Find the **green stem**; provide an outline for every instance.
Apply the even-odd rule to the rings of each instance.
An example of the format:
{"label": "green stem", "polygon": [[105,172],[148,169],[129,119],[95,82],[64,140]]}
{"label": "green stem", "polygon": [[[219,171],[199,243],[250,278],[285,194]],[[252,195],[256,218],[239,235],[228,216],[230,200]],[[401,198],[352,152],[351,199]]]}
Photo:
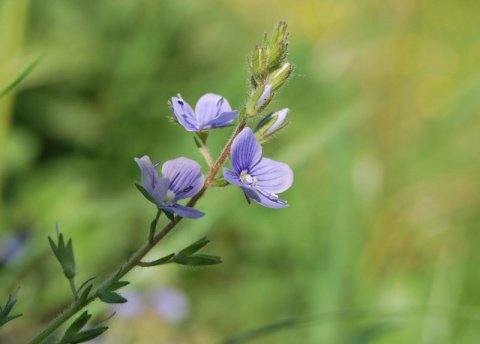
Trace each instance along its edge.
{"label": "green stem", "polygon": [[69,281],[70,286],[73,294],[75,298],[76,301],[78,298],[78,293],[74,282],[74,278],[70,278]]}
{"label": "green stem", "polygon": [[[28,344],[40,344],[64,323],[78,312],[87,306],[88,304],[97,299],[97,292],[107,286],[111,283],[111,278],[107,278],[101,285],[99,285],[85,303],[80,305],[78,302],[74,302],[64,310],[62,314],[46,326],[44,329],[28,342]],[[163,229],[152,238],[146,242],[121,266],[114,271],[121,271],[117,274],[116,281],[120,280],[124,276],[137,265],[142,266],[141,261],[144,256],[160,241],[182,220],[182,217],[176,216],[173,221],[168,223]],[[214,180],[216,176],[228,157],[233,141],[238,134],[242,131],[246,124],[246,121],[241,121],[225,146],[218,159],[213,166],[205,179],[204,185],[200,192],[193,196],[187,204],[188,207],[193,207],[196,203],[203,195]],[[157,218],[159,216],[157,212]]]}
{"label": "green stem", "polygon": [[208,165],[211,169],[214,165],[214,162],[210,152],[206,143],[206,141],[201,141],[202,146],[200,149],[201,154],[202,154],[207,162]]}
{"label": "green stem", "polygon": [[157,212],[156,216],[154,220],[154,222],[151,226],[149,234],[149,242],[153,242],[154,237],[156,229],[161,213],[162,213],[160,209],[158,209]]}

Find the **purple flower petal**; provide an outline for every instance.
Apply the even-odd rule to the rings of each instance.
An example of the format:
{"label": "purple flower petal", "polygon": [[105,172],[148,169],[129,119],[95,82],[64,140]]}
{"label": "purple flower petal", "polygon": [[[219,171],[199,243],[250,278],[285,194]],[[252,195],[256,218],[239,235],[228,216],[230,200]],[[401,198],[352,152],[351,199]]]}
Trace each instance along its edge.
{"label": "purple flower petal", "polygon": [[226,99],[219,95],[211,93],[207,93],[200,98],[196,105],[195,110],[196,117],[199,124],[203,125],[207,125],[211,121],[216,118],[217,118],[222,114],[226,112],[232,112],[230,105]]}
{"label": "purple flower petal", "polygon": [[260,193],[259,192],[260,201],[255,200],[260,204],[266,207],[273,208],[284,208],[289,206],[287,202],[274,194]]}
{"label": "purple flower petal", "polygon": [[204,177],[201,172],[201,166],[195,161],[183,157],[165,162],[162,168],[162,175],[170,180],[170,184],[169,188],[175,195],[173,199],[175,201],[191,197],[198,193],[202,189],[204,182]]}
{"label": "purple flower petal", "polygon": [[288,108],[285,108],[269,115],[263,118],[257,125],[255,129],[255,133],[256,132],[261,129],[265,129],[263,127],[267,125],[273,118],[274,120],[272,124],[271,122],[270,127],[269,127],[264,131],[264,135],[267,135],[272,133],[275,131],[284,124],[287,118],[289,110]]}
{"label": "purple flower petal", "polygon": [[267,207],[274,208],[284,208],[288,206],[286,201],[278,197],[276,193],[282,192],[288,189],[293,183],[293,173],[289,166],[286,164],[262,157],[262,149],[260,144],[250,128],[246,127],[234,140],[231,150],[231,165],[234,170],[224,169],[223,172],[224,178],[231,184],[240,187],[244,192],[247,197],[252,198],[260,204]]}
{"label": "purple flower petal", "polygon": [[239,187],[243,187],[244,185],[237,174],[233,172],[226,168],[224,168],[223,173],[225,179],[231,184]]}
{"label": "purple flower petal", "polygon": [[293,183],[293,172],[287,164],[266,158],[262,158],[262,160],[249,171],[251,175],[257,177],[257,187],[261,190],[270,193],[280,193],[288,189]]}
{"label": "purple flower petal", "polygon": [[213,93],[208,93],[200,98],[196,105],[195,112],[192,109],[180,96],[176,97],[172,97],[172,99],[169,103],[171,110],[178,121],[187,131],[198,131],[207,130],[212,128],[230,125],[237,116],[239,112],[237,111],[232,111],[231,107],[227,100],[221,96]]}
{"label": "purple flower petal", "polygon": [[222,127],[230,125],[233,121],[238,115],[240,111],[233,111],[231,112],[224,112],[217,117],[208,122],[206,126],[213,127]]}
{"label": "purple flower petal", "polygon": [[177,95],[180,97],[172,97],[170,105],[172,111],[174,115],[178,121],[186,130],[191,131],[198,131],[198,124],[196,119],[195,114],[189,104],[182,99],[180,95]]}
{"label": "purple flower petal", "polygon": [[164,178],[159,178],[156,168],[152,163],[149,157],[146,155],[141,158],[136,158],[134,159],[140,168],[142,176],[142,184],[145,189],[154,199],[159,206],[162,203],[165,197],[168,190],[169,184],[169,180]]}
{"label": "purple flower petal", "polygon": [[161,205],[160,208],[169,212],[178,214],[180,216],[185,218],[196,219],[204,216],[206,214],[196,209],[188,207],[178,204],[174,203],[176,204]]}
{"label": "purple flower petal", "polygon": [[246,127],[242,131],[234,140],[231,149],[231,165],[234,170],[239,174],[244,170],[248,170],[257,164],[261,158],[262,154],[262,148],[255,136],[250,128]]}
{"label": "purple flower petal", "polygon": [[271,84],[267,84],[264,89],[256,104],[255,103],[255,108],[257,108],[263,105],[266,100],[270,97],[272,89],[272,85]]}
{"label": "purple flower petal", "polygon": [[244,185],[240,187],[241,188],[247,197],[251,198],[260,203],[261,199],[260,193],[255,189],[251,187],[248,187]]}
{"label": "purple flower petal", "polygon": [[243,190],[247,197],[251,198],[259,202],[260,201],[260,197],[255,189],[244,184],[238,175],[235,173],[226,168],[223,171],[224,178],[231,184],[239,187]]}

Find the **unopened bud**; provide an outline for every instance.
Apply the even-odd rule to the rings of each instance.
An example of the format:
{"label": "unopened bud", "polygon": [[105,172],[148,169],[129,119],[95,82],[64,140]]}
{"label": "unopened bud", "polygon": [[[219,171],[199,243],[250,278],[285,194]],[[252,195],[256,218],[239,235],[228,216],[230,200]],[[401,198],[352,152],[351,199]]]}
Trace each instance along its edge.
{"label": "unopened bud", "polygon": [[264,105],[264,104],[271,96],[272,89],[272,85],[271,84],[267,84],[264,88],[263,91],[257,101],[256,100],[255,108],[258,108]]}
{"label": "unopened bud", "polygon": [[253,117],[261,112],[270,102],[273,97],[272,86],[271,84],[266,84],[268,85],[258,87],[253,93],[250,97],[246,107],[246,117]]}
{"label": "unopened bud", "polygon": [[280,21],[277,25],[270,41],[272,45],[275,44],[280,44],[285,42],[288,36],[287,27],[287,23],[284,21]]}
{"label": "unopened bud", "polygon": [[287,55],[288,44],[286,41],[288,35],[286,22],[283,21],[278,23],[277,27],[273,33],[271,38],[266,40],[268,67],[269,69],[273,69],[283,63]]}
{"label": "unopened bud", "polygon": [[288,116],[289,109],[286,108],[271,114],[267,116],[260,121],[255,129],[255,134],[259,140],[261,140],[270,136],[281,129],[285,127],[289,124],[286,120]]}
{"label": "unopened bud", "polygon": [[274,91],[278,89],[284,85],[290,76],[294,68],[294,67],[291,63],[285,62],[282,66],[274,71],[269,77],[267,83],[272,84],[272,90]]}
{"label": "unopened bud", "polygon": [[251,73],[255,78],[259,78],[265,74],[267,70],[266,71],[267,65],[267,61],[265,51],[264,49],[257,46],[250,56],[249,59],[249,65]]}

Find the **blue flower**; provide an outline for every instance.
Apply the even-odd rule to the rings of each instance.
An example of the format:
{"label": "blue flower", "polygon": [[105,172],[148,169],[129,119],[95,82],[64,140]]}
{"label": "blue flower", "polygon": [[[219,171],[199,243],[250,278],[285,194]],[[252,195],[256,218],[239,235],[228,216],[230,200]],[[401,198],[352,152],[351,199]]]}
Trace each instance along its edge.
{"label": "blue flower", "polygon": [[239,112],[237,111],[232,111],[230,105],[226,99],[219,95],[208,93],[200,98],[197,103],[194,112],[188,103],[183,100],[180,94],[176,97],[172,97],[172,99],[169,103],[171,110],[178,121],[187,131],[202,131],[212,129],[210,128],[222,127],[230,125],[237,116]]}
{"label": "blue flower", "polygon": [[204,177],[200,171],[201,167],[197,162],[183,157],[167,161],[162,165],[162,178],[159,178],[156,168],[158,164],[153,164],[147,155],[140,158],[134,158],[141,170],[142,176],[142,186],[152,197],[159,208],[167,212],[179,214],[182,217],[194,219],[199,218],[205,215],[204,213],[192,208],[177,204],[178,200],[185,199],[193,196],[199,192],[202,188],[204,183]]}
{"label": "blue flower", "polygon": [[276,195],[286,190],[293,184],[293,172],[287,164],[279,162],[266,158],[262,158],[262,148],[260,144],[250,128],[247,127],[235,138],[231,148],[231,164],[233,171],[225,168],[223,174],[226,180],[231,184],[240,187],[248,198],[251,198],[263,206],[273,208],[283,208],[288,206],[287,202]]}

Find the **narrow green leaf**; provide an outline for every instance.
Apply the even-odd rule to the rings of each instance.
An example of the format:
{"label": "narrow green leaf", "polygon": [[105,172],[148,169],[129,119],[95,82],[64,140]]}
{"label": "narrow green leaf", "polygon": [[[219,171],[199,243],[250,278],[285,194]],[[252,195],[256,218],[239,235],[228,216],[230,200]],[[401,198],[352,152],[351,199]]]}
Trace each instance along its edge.
{"label": "narrow green leaf", "polygon": [[18,315],[9,316],[5,318],[1,318],[0,321],[0,327],[4,325],[10,321],[15,319],[23,315],[24,314],[16,314]]}
{"label": "narrow green leaf", "polygon": [[0,306],[0,327],[4,325],[10,321],[19,317],[23,315],[22,314],[18,314],[10,316],[9,315],[9,314],[13,308],[16,302],[16,297],[18,293],[19,289],[17,289],[17,291],[12,295],[10,295],[5,306],[6,307],[1,308]]}
{"label": "narrow green leaf", "polygon": [[173,253],[166,256],[151,262],[142,262],[140,266],[145,267],[149,267],[161,265],[166,263],[170,261],[175,255],[175,253]]}
{"label": "narrow green leaf", "polygon": [[112,304],[123,303],[127,302],[128,301],[117,293],[113,292],[99,291],[96,293],[100,300],[106,303]]}
{"label": "narrow green leaf", "polygon": [[84,311],[69,327],[66,331],[64,337],[71,337],[80,332],[83,327],[84,327],[91,317],[92,315],[87,313],[89,312],[88,311]]}
{"label": "narrow green leaf", "polygon": [[78,289],[78,293],[79,292],[86,286],[87,286],[87,284],[95,279],[96,279],[96,277],[92,277],[88,279],[84,282],[82,284]]}
{"label": "narrow green leaf", "polygon": [[202,149],[202,145],[201,144],[195,136],[193,137],[196,145],[198,149]]}
{"label": "narrow green leaf", "polygon": [[91,340],[99,336],[109,329],[105,326],[103,327],[99,327],[82,332],[78,333],[69,343],[73,344],[86,342]]}
{"label": "narrow green leaf", "polygon": [[93,287],[93,284],[89,284],[82,293],[78,301],[80,305],[84,305],[89,296],[90,292]]}
{"label": "narrow green leaf", "polygon": [[115,281],[108,287],[105,290],[109,292],[117,290],[131,283],[127,281]]}
{"label": "narrow green leaf", "polygon": [[54,254],[57,258],[58,261],[59,259],[58,248],[55,244],[53,240],[49,235],[48,238],[48,239],[51,247]]}
{"label": "narrow green leaf", "polygon": [[21,72],[17,75],[5,86],[1,89],[0,90],[0,98],[7,94],[9,92],[23,80],[36,66],[43,58],[45,54],[43,54],[39,56],[33,61]]}
{"label": "narrow green leaf", "polygon": [[195,253],[205,246],[211,241],[206,238],[208,237],[204,237],[193,243],[187,247],[181,250],[178,254],[180,256],[189,256]]}
{"label": "narrow green leaf", "polygon": [[170,221],[173,222],[175,217],[175,215],[173,213],[166,211],[162,209],[162,210]]}
{"label": "narrow green leaf", "polygon": [[154,199],[153,198],[143,186],[137,183],[135,183],[136,188],[140,191],[145,198],[151,202],[156,205],[156,203]]}
{"label": "narrow green leaf", "polygon": [[209,255],[203,254],[196,254],[187,257],[183,256],[179,257],[175,256],[174,261],[175,263],[183,265],[192,266],[203,266],[214,265],[222,263],[222,258],[218,256]]}

